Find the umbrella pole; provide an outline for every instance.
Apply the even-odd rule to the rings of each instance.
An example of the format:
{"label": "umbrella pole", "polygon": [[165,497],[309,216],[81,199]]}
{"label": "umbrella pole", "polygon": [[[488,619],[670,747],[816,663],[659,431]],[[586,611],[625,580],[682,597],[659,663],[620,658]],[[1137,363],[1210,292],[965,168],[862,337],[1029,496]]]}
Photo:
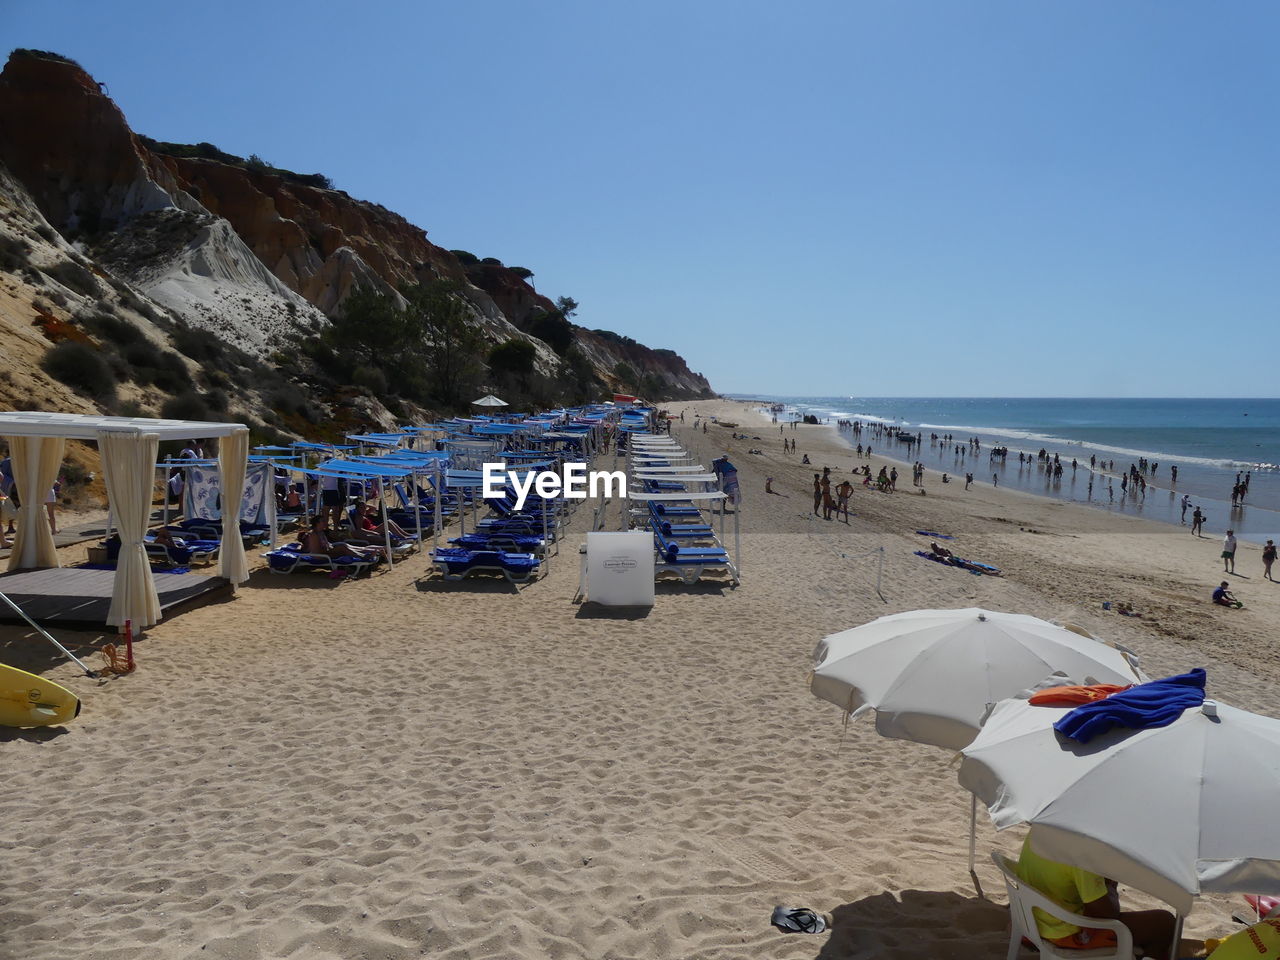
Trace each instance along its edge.
{"label": "umbrella pole", "polygon": [[1184,918],[1180,912],[1175,915],[1175,924],[1169,956],[1169,960],[1178,960],[1178,950],[1182,934]]}
{"label": "umbrella pole", "polygon": [[971,805],[969,851],[969,873],[977,893],[980,899],[985,899],[985,895],[975,869],[976,851],[976,816],[977,794],[971,794]]}

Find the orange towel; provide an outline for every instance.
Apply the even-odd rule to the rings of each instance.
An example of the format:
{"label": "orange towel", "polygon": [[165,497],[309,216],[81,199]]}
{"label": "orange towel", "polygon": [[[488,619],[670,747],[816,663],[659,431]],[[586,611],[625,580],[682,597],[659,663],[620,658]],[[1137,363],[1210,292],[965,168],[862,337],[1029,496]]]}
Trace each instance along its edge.
{"label": "orange towel", "polygon": [[1028,701],[1033,705],[1060,706],[1077,706],[1106,698],[1113,694],[1128,690],[1132,685],[1098,684],[1094,685],[1066,685],[1049,688],[1036,692]]}

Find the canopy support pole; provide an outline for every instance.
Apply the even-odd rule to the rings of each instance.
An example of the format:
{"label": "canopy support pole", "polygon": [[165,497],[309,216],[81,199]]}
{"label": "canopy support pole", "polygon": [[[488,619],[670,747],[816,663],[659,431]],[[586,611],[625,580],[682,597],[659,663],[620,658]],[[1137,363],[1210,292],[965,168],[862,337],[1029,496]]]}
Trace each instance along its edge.
{"label": "canopy support pole", "polygon": [[388,568],[392,567],[394,563],[391,541],[389,509],[385,497],[385,483],[380,476],[377,480],[377,487],[379,502],[383,519],[384,543],[387,555]]}
{"label": "canopy support pole", "polygon": [[441,503],[444,486],[441,480],[441,470],[438,460],[435,466],[434,491],[434,511],[432,559],[435,559],[439,546],[439,540],[442,523],[441,515],[442,511]]}
{"label": "canopy support pole", "polygon": [[409,476],[410,490],[410,503],[413,507],[415,516],[418,542],[418,549],[420,550],[424,544],[421,517],[422,507],[419,493],[418,478],[418,474],[416,471]]}
{"label": "canopy support pole", "polygon": [[88,677],[96,677],[97,674],[76,657],[65,647],[42,628],[5,594],[0,593],[0,599],[21,617],[35,630],[62,653],[66,657],[80,667]]}
{"label": "canopy support pole", "polygon": [[736,564],[739,582],[741,578],[740,541],[740,525],[739,516],[741,509],[741,503],[735,506],[734,516],[735,520],[734,527],[734,547],[735,563]]}
{"label": "canopy support pole", "polygon": [[162,471],[162,479],[164,491],[162,522],[163,527],[167,528],[169,523],[169,496],[170,490],[169,475],[169,470]]}

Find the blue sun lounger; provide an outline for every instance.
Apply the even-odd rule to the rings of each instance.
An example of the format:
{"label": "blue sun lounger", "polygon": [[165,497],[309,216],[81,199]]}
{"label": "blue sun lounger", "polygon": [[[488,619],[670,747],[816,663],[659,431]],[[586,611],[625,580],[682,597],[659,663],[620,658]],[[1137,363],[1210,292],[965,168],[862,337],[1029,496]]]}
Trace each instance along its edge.
{"label": "blue sun lounger", "polygon": [[540,568],[540,560],[531,553],[516,553],[499,550],[472,550],[460,548],[437,548],[432,561],[446,580],[460,580],[476,572],[500,572],[509,582],[516,583],[527,582],[536,576]]}
{"label": "blue sun lounger", "polygon": [[349,573],[354,576],[363,571],[370,569],[381,561],[381,557],[371,560],[350,556],[331,557],[327,554],[303,552],[299,543],[290,545],[266,552],[263,556],[267,559],[270,572],[278,574],[285,574],[317,570],[330,573]]}
{"label": "blue sun lounger", "polygon": [[[217,559],[221,545],[218,539],[195,539],[194,535],[185,531],[177,531],[182,542],[171,547],[155,542],[153,533],[149,533],[145,536],[143,545],[150,561],[176,567],[187,566],[196,563],[212,563]],[[117,563],[121,542],[118,533],[105,541],[108,560],[112,564]]]}
{"label": "blue sun lounger", "polygon": [[540,536],[497,532],[493,533],[471,533],[449,539],[449,543],[459,548],[471,550],[501,550],[520,553],[542,554],[546,548],[546,541]]}
{"label": "blue sun lounger", "polygon": [[736,585],[739,578],[726,550],[720,547],[683,546],[663,536],[659,531],[655,531],[655,573],[665,572],[674,574],[687,584],[697,582],[708,570],[727,571]]}
{"label": "blue sun lounger", "polygon": [[651,503],[651,509],[664,518],[675,518],[702,517],[701,511],[690,501],[684,501],[682,505],[679,501],[673,501],[669,503]]}

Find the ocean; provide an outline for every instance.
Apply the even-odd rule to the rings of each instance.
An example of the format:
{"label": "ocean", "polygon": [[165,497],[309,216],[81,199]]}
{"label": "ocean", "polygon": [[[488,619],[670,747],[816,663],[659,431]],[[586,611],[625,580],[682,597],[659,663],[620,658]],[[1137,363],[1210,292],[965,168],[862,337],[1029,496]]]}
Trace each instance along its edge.
{"label": "ocean", "polygon": [[[845,431],[849,442],[867,442],[870,425],[894,426],[924,435],[920,449],[892,440],[870,439],[876,452],[907,461],[921,460],[935,483],[943,470],[954,476],[972,472],[977,482],[990,484],[994,473],[1002,485],[1112,511],[1180,524],[1182,496],[1188,493],[1206,516],[1205,532],[1221,535],[1228,527],[1247,540],[1280,539],[1280,399],[918,398],[740,396],[764,404],[783,404],[780,421],[808,413],[832,423],[841,420],[861,421],[865,429],[860,439]],[[1121,495],[1120,476],[1142,457],[1156,464],[1155,471],[1148,471],[1146,495]],[[959,457],[952,444],[930,443],[931,434],[951,434],[961,443],[974,436],[981,442],[981,453]],[[1048,478],[1033,458],[1042,448],[1065,464],[1061,479]],[[1250,472],[1249,490],[1243,507],[1232,508],[1231,491],[1237,475]],[[988,457],[992,446],[1008,446],[1010,456],[1002,462]],[[1089,457],[1114,462],[1114,470],[1090,470]],[[1019,466],[1018,453],[1032,454],[1032,462]],[[1177,483],[1172,483],[1170,467],[1178,466]]]}

